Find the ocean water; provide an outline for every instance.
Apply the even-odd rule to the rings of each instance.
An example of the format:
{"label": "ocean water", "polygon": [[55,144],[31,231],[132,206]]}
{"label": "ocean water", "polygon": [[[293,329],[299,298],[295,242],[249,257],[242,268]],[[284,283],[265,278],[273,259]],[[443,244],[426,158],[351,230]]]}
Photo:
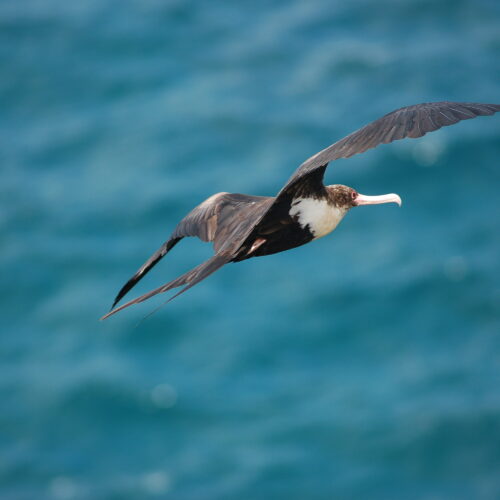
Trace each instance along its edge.
{"label": "ocean water", "polygon": [[[415,141],[401,141],[331,165],[325,181],[351,185],[364,194],[399,193],[404,204],[354,209],[333,234],[294,251],[227,266],[137,326],[137,322],[165,299],[160,296],[99,323],[119,288],[167,237],[179,219],[203,199],[220,190],[273,196],[303,160],[362,125],[398,107],[433,100],[500,102],[500,4],[495,0],[288,0],[263,1],[87,0],[75,3],[52,0],[0,1],[0,298],[0,499],[117,499],[166,498],[191,500],[248,499],[500,499],[500,170],[500,115],[463,122]],[[210,245],[186,239],[132,292],[131,297],[171,280],[211,255]]]}

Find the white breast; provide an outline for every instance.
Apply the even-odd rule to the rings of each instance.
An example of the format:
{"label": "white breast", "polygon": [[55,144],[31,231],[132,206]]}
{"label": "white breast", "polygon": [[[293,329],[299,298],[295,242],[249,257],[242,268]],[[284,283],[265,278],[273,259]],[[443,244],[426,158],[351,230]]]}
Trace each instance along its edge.
{"label": "white breast", "polygon": [[292,205],[289,212],[290,216],[298,221],[302,228],[308,227],[315,239],[322,237],[334,230],[346,213],[346,210],[328,204],[326,200],[318,200],[311,198],[297,198],[292,201]]}

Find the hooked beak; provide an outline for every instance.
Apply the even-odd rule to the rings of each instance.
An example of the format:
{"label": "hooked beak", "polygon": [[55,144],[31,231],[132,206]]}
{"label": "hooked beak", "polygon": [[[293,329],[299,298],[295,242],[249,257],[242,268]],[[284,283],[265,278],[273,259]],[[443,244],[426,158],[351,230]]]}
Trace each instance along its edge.
{"label": "hooked beak", "polygon": [[402,204],[402,199],[396,194],[392,193],[390,194],[375,196],[368,196],[360,194],[355,198],[354,203],[355,206],[366,205],[378,204],[389,203],[397,203],[400,207]]}

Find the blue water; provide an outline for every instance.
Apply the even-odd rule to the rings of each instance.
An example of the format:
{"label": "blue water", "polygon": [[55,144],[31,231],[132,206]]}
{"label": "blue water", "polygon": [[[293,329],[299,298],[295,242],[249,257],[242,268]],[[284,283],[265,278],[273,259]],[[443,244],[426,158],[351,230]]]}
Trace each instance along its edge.
{"label": "blue water", "polygon": [[[464,122],[416,141],[402,141],[329,166],[326,182],[350,184],[364,194],[399,193],[405,204],[354,209],[333,234],[303,248],[226,267],[135,327],[164,297],[131,308],[103,323],[98,322],[122,284],[166,238],[182,215],[215,191],[274,195],[302,160],[362,125],[400,106],[431,100],[500,101],[500,5],[496,0],[222,1],[3,0],[0,4],[0,261],[2,277],[0,284],[0,498],[5,499],[340,499],[500,499],[500,262],[499,197],[500,115]],[[176,277],[212,254],[209,245],[186,239],[131,293],[132,297]]]}

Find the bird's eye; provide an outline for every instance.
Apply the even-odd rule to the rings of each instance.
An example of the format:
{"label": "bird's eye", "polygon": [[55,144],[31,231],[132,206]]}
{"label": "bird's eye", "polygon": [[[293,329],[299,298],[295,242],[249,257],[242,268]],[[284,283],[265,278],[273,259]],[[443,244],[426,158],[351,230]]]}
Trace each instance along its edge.
{"label": "bird's eye", "polygon": [[358,194],[356,191],[352,191],[351,196],[353,200],[357,198]]}

